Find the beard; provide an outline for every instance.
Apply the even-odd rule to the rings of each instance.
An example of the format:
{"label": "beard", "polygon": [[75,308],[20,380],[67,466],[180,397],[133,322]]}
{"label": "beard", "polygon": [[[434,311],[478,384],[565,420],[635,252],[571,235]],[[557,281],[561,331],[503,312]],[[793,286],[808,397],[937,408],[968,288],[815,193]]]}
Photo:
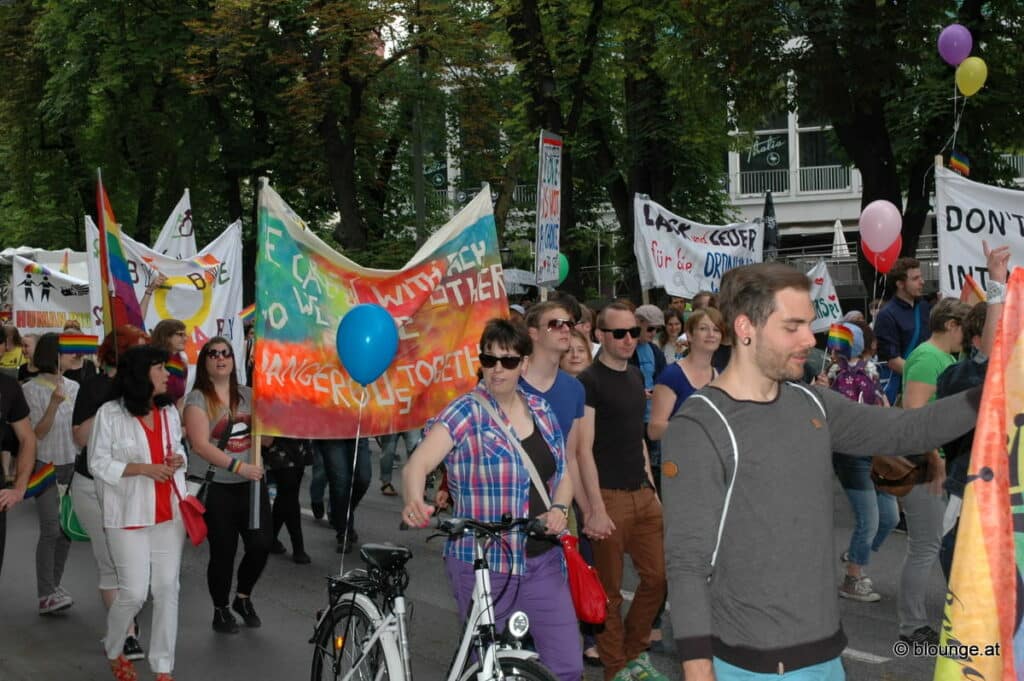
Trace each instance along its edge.
{"label": "beard", "polygon": [[793,353],[779,350],[759,343],[754,356],[756,365],[767,378],[777,381],[783,381],[802,380],[804,373],[802,364],[794,365],[789,362],[796,358],[806,359],[807,351]]}

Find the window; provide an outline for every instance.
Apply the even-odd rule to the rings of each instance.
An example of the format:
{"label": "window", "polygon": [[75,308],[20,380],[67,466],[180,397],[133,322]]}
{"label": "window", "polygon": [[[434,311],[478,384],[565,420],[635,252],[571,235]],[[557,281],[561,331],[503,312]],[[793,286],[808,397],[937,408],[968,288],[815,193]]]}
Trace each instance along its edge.
{"label": "window", "polygon": [[835,149],[833,134],[830,130],[815,130],[799,132],[800,150],[800,191],[830,191],[850,188],[850,170]]}
{"label": "window", "polygon": [[739,152],[740,170],[740,192],[744,194],[759,194],[767,191],[782,192],[789,191],[789,149],[787,133],[770,133],[768,134],[757,134],[748,148]]}

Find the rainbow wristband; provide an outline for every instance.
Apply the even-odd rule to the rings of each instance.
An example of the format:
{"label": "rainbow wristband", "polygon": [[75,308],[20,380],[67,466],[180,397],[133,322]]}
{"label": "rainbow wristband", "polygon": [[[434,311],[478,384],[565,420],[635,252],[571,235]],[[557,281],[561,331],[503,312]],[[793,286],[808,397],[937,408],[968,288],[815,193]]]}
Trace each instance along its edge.
{"label": "rainbow wristband", "polygon": [[243,464],[243,462],[238,459],[232,457],[231,462],[226,469],[232,473],[238,474]]}

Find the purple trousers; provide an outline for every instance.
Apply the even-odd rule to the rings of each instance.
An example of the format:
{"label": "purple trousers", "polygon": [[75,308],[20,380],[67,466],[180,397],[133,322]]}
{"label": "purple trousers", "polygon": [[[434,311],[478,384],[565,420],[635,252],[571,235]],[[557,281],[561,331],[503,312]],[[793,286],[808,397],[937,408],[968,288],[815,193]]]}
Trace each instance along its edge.
{"label": "purple trousers", "polygon": [[[541,661],[560,681],[580,681],[583,673],[582,652],[577,620],[563,565],[563,555],[560,547],[555,547],[538,556],[526,559],[526,575],[491,572],[491,592],[495,602],[495,614],[498,631],[503,631],[508,618],[514,611],[524,611],[529,618],[531,634]],[[458,607],[460,619],[465,622],[471,608],[474,579],[473,565],[453,558],[445,558],[447,577]]]}

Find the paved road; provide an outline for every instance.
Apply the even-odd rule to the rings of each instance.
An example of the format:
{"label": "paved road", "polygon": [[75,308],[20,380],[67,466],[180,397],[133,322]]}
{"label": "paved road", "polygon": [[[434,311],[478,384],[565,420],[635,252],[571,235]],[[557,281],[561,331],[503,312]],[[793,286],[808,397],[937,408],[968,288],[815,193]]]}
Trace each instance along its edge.
{"label": "paved road", "polygon": [[[324,576],[339,570],[341,557],[334,552],[333,531],[307,515],[303,525],[312,565],[296,566],[288,556],[272,556],[253,598],[265,626],[232,637],[214,633],[210,628],[212,612],[205,584],[206,547],[186,548],[183,564],[176,678],[187,681],[272,680],[298,681],[309,677],[313,615],[325,600]],[[7,553],[0,581],[0,681],[34,681],[41,678],[107,681],[110,677],[99,642],[104,630],[104,613],[95,588],[95,570],[88,545],[73,545],[63,585],[75,598],[74,608],[49,618],[36,615],[34,552],[37,529],[35,509],[30,501],[17,507],[9,516]],[[440,544],[425,545],[423,534],[398,532],[399,499],[381,496],[375,482],[358,512],[357,527],[363,541],[392,541],[413,547],[412,578],[409,593],[413,605],[411,634],[416,678],[429,681],[442,679],[456,641],[457,624],[439,556]],[[850,680],[923,681],[932,677],[933,660],[895,658],[891,646],[896,637],[896,597],[899,569],[905,547],[905,535],[895,533],[875,559],[869,573],[884,599],[874,605],[842,601],[843,623],[851,642],[844,660]],[[838,557],[852,524],[847,504],[837,486],[837,542],[834,552]],[[938,623],[944,594],[941,574],[936,566],[929,606]],[[678,666],[669,655],[654,655],[655,664],[673,679],[681,679]],[[586,681],[601,680],[600,670],[589,669]],[[345,557],[346,570],[359,562],[355,554]],[[148,605],[141,618],[146,644]],[[141,678],[151,678],[143,661]]]}

